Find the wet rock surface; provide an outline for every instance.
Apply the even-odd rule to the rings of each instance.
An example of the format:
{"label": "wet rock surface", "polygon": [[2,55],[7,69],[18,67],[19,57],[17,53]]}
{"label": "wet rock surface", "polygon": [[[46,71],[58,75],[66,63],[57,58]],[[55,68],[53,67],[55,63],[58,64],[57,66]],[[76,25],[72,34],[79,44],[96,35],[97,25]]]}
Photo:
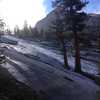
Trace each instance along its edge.
{"label": "wet rock surface", "polygon": [[73,72],[62,70],[60,69],[47,64],[35,59],[32,59],[18,52],[13,49],[12,49],[4,51],[6,56],[7,56],[7,63],[1,65],[5,68],[18,80],[29,86],[30,88],[34,90],[39,94],[41,99],[43,98],[43,100],[66,100],[67,97],[68,99],[69,100],[85,100],[83,99],[90,100],[95,100],[97,97],[97,91],[99,91],[100,89],[100,87],[97,85],[91,80],[81,75],[77,74]]}
{"label": "wet rock surface", "polygon": [[[61,55],[59,58],[58,54],[56,54],[50,51],[40,47],[26,43],[25,44],[22,40],[19,44],[19,45],[14,46],[10,46],[10,48],[6,49],[4,53],[7,57],[7,62],[4,64],[2,64],[2,67],[6,68],[17,80],[25,84],[31,88],[31,89],[36,91],[40,96],[39,100],[40,99],[47,100],[67,100],[65,99],[72,100],[85,100],[83,99],[90,100],[99,100],[100,98],[100,86],[96,85],[93,81],[79,74],[69,71],[65,70],[62,66],[62,62],[63,62]],[[84,66],[83,65],[83,70],[88,71],[95,74],[100,73],[97,71],[99,71],[95,64],[85,60],[83,60],[82,63]],[[71,57],[69,59],[69,63],[73,68],[74,63],[74,59],[75,58]],[[27,55],[30,54],[32,55]]]}
{"label": "wet rock surface", "polygon": [[18,81],[4,68],[3,69],[0,65],[0,100],[36,100],[35,97],[36,99],[37,95],[36,91],[34,91],[26,85]]}

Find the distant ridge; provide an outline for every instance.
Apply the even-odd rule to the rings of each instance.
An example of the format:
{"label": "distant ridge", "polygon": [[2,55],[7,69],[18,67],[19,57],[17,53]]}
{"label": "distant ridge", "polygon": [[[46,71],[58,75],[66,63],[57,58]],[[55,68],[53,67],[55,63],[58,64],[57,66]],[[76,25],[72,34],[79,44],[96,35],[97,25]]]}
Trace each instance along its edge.
{"label": "distant ridge", "polygon": [[[89,32],[88,33],[92,34],[90,33],[92,33],[96,35],[97,33],[98,35],[98,31],[97,28],[100,23],[100,14],[99,14],[92,13],[88,14],[88,17],[86,21],[84,22],[86,22],[86,26],[85,30]],[[51,12],[43,19],[38,22],[37,21],[36,27],[39,33],[41,33],[41,31],[45,32],[49,32],[47,31],[49,30],[51,25],[52,25],[52,23],[55,19],[55,14],[53,10],[52,12]]]}

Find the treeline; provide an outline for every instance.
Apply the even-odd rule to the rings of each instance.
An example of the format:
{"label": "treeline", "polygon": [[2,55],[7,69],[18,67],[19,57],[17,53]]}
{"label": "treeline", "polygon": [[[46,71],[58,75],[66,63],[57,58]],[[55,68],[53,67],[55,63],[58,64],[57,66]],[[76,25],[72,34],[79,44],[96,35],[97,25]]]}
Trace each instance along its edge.
{"label": "treeline", "polygon": [[16,37],[23,38],[35,38],[39,37],[39,34],[36,28],[32,28],[30,25],[29,27],[26,20],[24,23],[24,25],[22,29],[21,30],[17,24],[14,29],[14,34]]}
{"label": "treeline", "polygon": [[5,23],[1,17],[0,20],[0,36],[4,34],[4,28],[6,24]]}
{"label": "treeline", "polygon": [[27,21],[25,21],[24,24],[23,28],[21,30],[18,25],[15,26],[14,31],[14,36],[21,38],[32,39],[33,40],[35,39],[40,40],[44,40],[42,41],[47,40],[51,40],[51,41],[55,39],[56,37],[56,36],[53,32],[49,30],[46,32],[42,29],[41,31],[38,31],[36,27],[28,26]]}
{"label": "treeline", "polygon": [[[17,24],[14,29],[14,34],[16,37],[29,39],[33,40],[35,39],[40,40],[44,40],[42,41],[47,40],[52,41],[57,39],[57,37],[54,31],[52,30],[54,30],[54,26],[51,26],[48,31],[46,31],[42,29],[39,31],[38,31],[36,27],[32,27],[27,24],[27,20],[26,22],[25,20],[23,28],[21,30]],[[95,26],[94,24],[94,26],[90,24],[88,26],[87,23],[83,30],[79,33],[79,40],[82,46],[89,47],[93,46],[94,45],[98,48],[100,48],[100,24],[98,23],[97,22]],[[67,31],[63,32],[65,37],[67,41],[73,41],[74,36],[71,31],[65,30]],[[11,32],[9,28],[8,30],[7,28],[6,33],[11,35]],[[86,20],[88,23],[88,19],[91,17],[88,18],[87,16]],[[54,22],[56,21],[52,22],[52,24],[56,23]],[[60,30],[59,26],[60,25],[57,26]],[[97,20],[100,21],[100,19]],[[65,27],[64,25],[63,27]]]}

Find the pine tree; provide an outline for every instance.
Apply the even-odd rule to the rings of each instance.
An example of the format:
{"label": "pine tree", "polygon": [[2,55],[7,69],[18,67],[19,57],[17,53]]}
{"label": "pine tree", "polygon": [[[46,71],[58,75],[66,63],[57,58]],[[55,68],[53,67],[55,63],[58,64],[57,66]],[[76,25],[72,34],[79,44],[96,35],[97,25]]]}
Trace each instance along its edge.
{"label": "pine tree", "polygon": [[4,35],[4,28],[6,24],[5,23],[3,20],[3,19],[0,18],[0,36],[3,35]]}
{"label": "pine tree", "polygon": [[75,45],[74,43],[75,47],[75,52],[76,50],[75,55],[75,72],[81,73],[79,72],[81,72],[81,68],[80,55],[79,39],[79,37],[78,32],[83,30],[84,26],[85,26],[84,21],[86,17],[86,12],[85,14],[82,10],[84,6],[85,7],[88,2],[81,0],[53,0],[53,3],[54,7],[59,8],[62,10],[61,13],[61,15],[64,15],[65,17],[64,19],[67,25],[66,29],[72,31],[74,35]]}
{"label": "pine tree", "polygon": [[14,28],[14,32],[15,36],[18,36],[19,38],[20,34],[20,30],[18,25],[17,24]]}
{"label": "pine tree", "polygon": [[58,40],[59,40],[62,47],[63,54],[64,60],[64,67],[68,69],[69,69],[68,60],[67,56],[67,52],[65,40],[64,31],[64,24],[63,20],[59,14],[60,13],[55,11],[55,15],[56,17],[54,21],[53,21],[51,26],[49,27],[51,28],[53,33],[56,35],[57,39]]}

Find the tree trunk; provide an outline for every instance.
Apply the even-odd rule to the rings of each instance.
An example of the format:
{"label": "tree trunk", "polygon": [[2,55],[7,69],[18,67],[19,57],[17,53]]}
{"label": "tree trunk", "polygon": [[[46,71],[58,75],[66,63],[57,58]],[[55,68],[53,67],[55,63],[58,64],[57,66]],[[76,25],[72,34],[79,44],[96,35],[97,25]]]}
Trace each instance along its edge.
{"label": "tree trunk", "polygon": [[65,40],[61,40],[63,52],[64,60],[64,66],[65,68],[69,68],[68,64],[67,53],[66,47],[64,41]]}
{"label": "tree trunk", "polygon": [[58,35],[57,33],[57,36],[61,44],[63,51],[64,63],[64,68],[70,69],[69,68],[67,55],[67,52],[64,40],[64,34],[63,33],[59,33]]}
{"label": "tree trunk", "polygon": [[98,44],[98,49],[100,49],[100,37],[99,35]]}
{"label": "tree trunk", "polygon": [[74,31],[74,35],[75,43],[75,72],[81,73],[81,64],[80,57],[80,53],[79,40],[78,35],[76,31]]}

